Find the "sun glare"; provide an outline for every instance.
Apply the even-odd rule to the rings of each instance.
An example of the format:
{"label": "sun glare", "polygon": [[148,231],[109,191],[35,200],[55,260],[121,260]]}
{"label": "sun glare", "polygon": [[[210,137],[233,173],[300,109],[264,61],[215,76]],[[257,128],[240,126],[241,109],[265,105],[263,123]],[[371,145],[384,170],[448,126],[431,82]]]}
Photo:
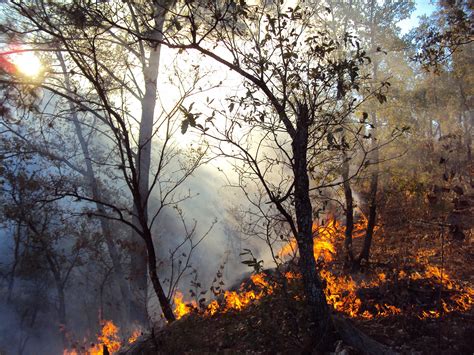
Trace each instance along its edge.
{"label": "sun glare", "polygon": [[18,71],[22,74],[29,77],[35,77],[39,75],[42,69],[42,64],[38,57],[32,52],[28,52],[24,52],[16,53],[11,56],[12,63],[13,63]]}

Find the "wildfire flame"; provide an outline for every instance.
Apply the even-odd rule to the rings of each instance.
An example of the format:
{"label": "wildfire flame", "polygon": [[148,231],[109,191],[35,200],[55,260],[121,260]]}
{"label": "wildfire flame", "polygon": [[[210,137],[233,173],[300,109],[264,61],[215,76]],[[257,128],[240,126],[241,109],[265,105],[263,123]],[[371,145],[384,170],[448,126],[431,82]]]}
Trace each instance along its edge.
{"label": "wildfire flame", "polygon": [[[314,225],[313,229],[314,241],[314,255],[316,259],[324,260],[323,266],[320,270],[320,275],[326,285],[325,292],[328,303],[336,310],[352,317],[370,319],[376,317],[386,317],[400,314],[405,311],[414,313],[409,307],[401,306],[403,310],[395,305],[384,302],[372,304],[364,304],[358,294],[360,290],[373,288],[377,289],[392,280],[383,271],[370,277],[366,275],[364,280],[358,281],[349,275],[338,275],[328,267],[328,263],[334,260],[336,249],[336,241],[344,239],[344,228],[335,220],[330,220],[326,225]],[[442,312],[465,311],[471,308],[474,302],[474,290],[452,280],[448,274],[435,266],[427,265],[423,272],[414,271],[410,272],[400,271],[396,276],[398,280],[413,281],[422,279],[429,280],[432,284],[441,285],[444,289],[456,291],[451,294],[448,303],[445,299],[440,299],[440,309],[417,310],[415,314],[420,318],[435,318],[440,316]],[[225,291],[221,301],[213,300],[204,311],[204,315],[211,316],[219,312],[223,313],[232,310],[239,311],[266,295],[274,292],[278,284],[268,281],[268,277],[264,272],[250,276],[254,287],[248,290],[243,283],[238,291]],[[175,299],[175,311],[179,319],[193,309],[198,309],[195,301],[187,305],[183,300],[182,294],[178,293]],[[277,254],[282,258],[295,255],[297,251],[296,239],[292,238]],[[354,238],[358,238],[363,236],[367,226],[367,219],[363,215],[361,221],[354,226]],[[302,275],[288,270],[284,275],[289,282],[300,279]]]}
{"label": "wildfire flame", "polygon": [[137,339],[141,336],[142,332],[138,329],[135,329],[130,336],[127,341],[129,345],[130,344],[135,343]]}
{"label": "wildfire flame", "polygon": [[[366,310],[361,313],[362,303],[361,299],[357,295],[357,290],[364,288],[371,288],[378,287],[387,279],[384,273],[377,274],[377,279],[357,283],[349,276],[336,276],[327,270],[322,270],[320,274],[327,284],[325,293],[329,304],[336,310],[344,313],[352,317],[359,317],[369,319],[376,317],[384,317],[399,314],[403,311],[394,305],[384,304],[374,304],[376,312],[370,312]],[[448,313],[456,311],[464,312],[470,309],[474,303],[474,288],[464,286],[457,282],[453,281],[449,275],[445,272],[441,272],[440,268],[428,265],[423,273],[415,272],[408,274],[402,270],[398,275],[398,280],[409,280],[413,281],[422,279],[427,280],[429,279],[442,286],[444,289],[456,291],[449,297],[450,305],[443,299],[441,299],[441,308],[444,313]],[[436,318],[441,316],[441,312],[435,308],[431,310],[423,310],[417,315],[420,319],[429,318]]]}
{"label": "wildfire flame", "polygon": [[[96,343],[89,346],[87,350],[68,349],[64,349],[63,355],[104,355],[104,347],[107,347],[108,352],[111,354],[118,352],[122,346],[122,342],[119,333],[119,328],[110,320],[103,320],[102,323],[102,327],[100,333],[97,337]],[[130,344],[135,342],[141,334],[141,330],[135,329],[132,333],[127,342]]]}
{"label": "wildfire flame", "polygon": [[104,344],[111,354],[116,352],[120,349],[121,345],[120,338],[118,335],[119,328],[111,321],[104,321],[101,333],[98,337],[99,344],[96,345],[90,355],[98,355],[102,354]]}
{"label": "wildfire flame", "polygon": [[196,308],[197,306],[196,301],[188,302],[183,301],[184,296],[183,295],[180,291],[177,291],[174,298],[174,307],[175,305],[174,311],[176,318],[179,319],[183,317],[185,315],[190,313],[192,309]]}
{"label": "wildfire flame", "polygon": [[[246,290],[245,291],[243,283],[238,291],[225,291],[223,296],[224,300],[221,302],[214,300],[207,306],[204,312],[207,315],[211,316],[219,312],[223,313],[232,310],[239,311],[246,307],[254,301],[260,299],[264,296],[272,293],[275,287],[268,281],[267,281],[264,273],[260,273],[251,275],[251,280],[255,288],[256,289]],[[175,296],[174,301],[176,318],[179,319],[188,314],[194,309],[197,309],[197,305],[195,301],[189,302],[184,302],[182,293],[178,291]]]}
{"label": "wildfire flame", "polygon": [[[321,225],[313,224],[313,252],[316,260],[322,259],[326,262],[332,261],[336,251],[334,245],[334,237],[340,235],[339,231],[342,228],[337,220],[331,220],[325,225]],[[296,240],[293,236],[289,241],[278,253],[279,258],[282,259],[295,256],[297,249],[297,244]]]}
{"label": "wildfire flame", "polygon": [[[326,285],[325,292],[328,303],[336,310],[349,316],[370,319],[374,317],[386,317],[402,313],[401,309],[397,306],[384,303],[374,305],[372,311],[364,310],[361,299],[357,295],[357,291],[364,288],[373,288],[378,287],[387,281],[387,275],[382,272],[378,273],[374,279],[357,282],[349,275],[338,275],[326,268],[320,269],[320,275]],[[470,309],[474,303],[474,289],[463,286],[459,283],[452,280],[450,276],[434,265],[426,265],[424,272],[413,272],[408,274],[401,270],[398,275],[398,280],[412,280],[429,279],[440,285],[445,289],[456,291],[450,297],[450,306],[445,300],[441,299],[441,307],[443,312],[447,313],[455,311],[465,311]],[[335,252],[335,242],[339,239],[344,240],[344,227],[339,225],[338,221],[332,220],[325,225],[313,225],[314,245],[314,255],[317,260],[322,258],[327,263],[333,261]],[[353,238],[362,237],[368,222],[366,217],[362,214],[360,222],[354,225]],[[295,254],[297,247],[295,239],[291,239],[280,251],[278,255],[282,257]],[[424,310],[417,317],[422,318],[435,318],[441,315],[439,310]],[[292,272],[288,272],[284,276],[290,281],[298,278],[301,276]]]}
{"label": "wildfire flame", "polygon": [[[344,239],[344,227],[339,225],[338,221],[332,220],[325,225],[317,225],[313,226],[314,242],[314,258],[325,260],[318,272],[325,283],[325,293],[328,304],[337,311],[356,318],[371,319],[375,317],[386,317],[400,314],[404,312],[411,312],[421,319],[439,317],[444,313],[469,310],[474,303],[474,289],[452,279],[448,273],[439,267],[427,264],[423,271],[406,271],[402,270],[388,275],[384,272],[379,272],[373,276],[365,275],[363,280],[355,280],[351,275],[339,275],[329,267],[329,263],[334,260],[336,249],[336,241]],[[186,302],[182,293],[177,291],[173,300],[175,316],[178,320],[193,311],[209,316],[230,311],[239,311],[265,296],[273,293],[280,286],[273,280],[264,272],[251,275],[250,282],[243,282],[238,291],[224,291],[217,300],[213,300],[203,309],[199,307],[196,301]],[[398,307],[393,304],[382,302],[369,305],[363,303],[358,294],[361,290],[369,288],[379,288],[395,278],[399,281],[413,282],[419,280],[430,281],[429,285],[436,285],[444,290],[449,290],[448,296],[440,297],[436,309],[426,309],[418,310],[414,313],[410,305]],[[121,346],[118,329],[111,321],[104,321],[97,343],[84,353],[68,349],[64,350],[63,355],[96,355],[103,354],[104,344],[111,354],[117,352]],[[292,239],[277,253],[282,257],[295,256],[297,249],[296,241]],[[354,226],[354,239],[362,236],[368,220],[364,218]],[[301,280],[301,275],[293,271],[288,271],[283,274],[289,283]],[[136,329],[129,338],[127,343],[133,343],[142,333]],[[301,296],[295,296],[296,300],[301,300]]]}

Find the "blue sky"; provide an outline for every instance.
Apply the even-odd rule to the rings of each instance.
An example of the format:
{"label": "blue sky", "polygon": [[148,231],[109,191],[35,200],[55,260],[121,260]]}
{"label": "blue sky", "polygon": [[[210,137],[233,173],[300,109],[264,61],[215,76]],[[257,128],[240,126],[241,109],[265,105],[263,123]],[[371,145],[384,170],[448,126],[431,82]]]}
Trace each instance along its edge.
{"label": "blue sky", "polygon": [[436,8],[435,4],[430,0],[416,0],[415,2],[416,10],[412,13],[410,18],[399,22],[399,26],[403,35],[418,25],[419,21],[418,17],[424,15],[430,15]]}

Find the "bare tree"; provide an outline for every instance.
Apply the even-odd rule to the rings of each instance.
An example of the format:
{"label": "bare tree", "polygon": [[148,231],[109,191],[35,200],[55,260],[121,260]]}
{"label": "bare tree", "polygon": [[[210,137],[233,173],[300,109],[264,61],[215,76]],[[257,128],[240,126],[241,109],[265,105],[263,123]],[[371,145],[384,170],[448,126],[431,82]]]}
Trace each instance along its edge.
{"label": "bare tree", "polygon": [[[86,166],[84,174],[90,188],[88,192],[80,186],[70,186],[57,190],[58,194],[75,196],[83,201],[95,202],[97,209],[90,214],[103,218],[115,219],[127,224],[140,239],[139,244],[135,239],[131,245],[132,280],[132,314],[139,322],[146,322],[146,268],[167,321],[175,320],[168,297],[157,274],[157,258],[152,232],[153,225],[164,209],[188,198],[189,194],[180,192],[179,187],[199,165],[207,148],[202,147],[189,152],[181,161],[182,153],[173,136],[179,125],[175,118],[181,104],[195,89],[200,78],[199,71],[194,74],[173,105],[169,105],[157,118],[155,110],[160,47],[159,43],[165,21],[168,2],[145,5],[126,3],[96,4],[92,8],[79,2],[68,5],[46,2],[15,2],[11,5],[22,21],[9,28],[12,33],[35,31],[35,36],[25,38],[35,42],[37,51],[62,53],[59,59],[61,71],[67,80],[56,79],[54,75],[40,83],[41,88],[69,102],[70,115],[76,131]],[[97,167],[119,170],[121,177],[111,170],[107,173],[112,182],[123,178],[133,202],[133,209],[106,196],[93,186],[98,184],[87,165],[92,163]],[[86,120],[81,123],[103,139],[101,153],[95,157],[84,144],[77,122],[79,112],[83,113]],[[128,106],[138,103],[141,109],[141,116],[138,120]],[[130,36],[135,31],[151,34],[151,39],[147,40]],[[150,210],[149,204],[152,191],[157,191],[153,197],[157,199],[156,207]],[[115,55],[123,54],[122,60],[110,57],[109,47],[114,45]],[[110,26],[109,21],[128,26],[125,32],[118,26]],[[108,22],[101,22],[97,14],[106,17]],[[158,142],[152,156],[152,142]],[[141,71],[142,78],[137,77],[137,70]],[[147,25],[153,26],[153,31],[149,32]],[[150,10],[153,16],[149,18]],[[12,84],[22,84],[18,81]]]}
{"label": "bare tree", "polygon": [[[323,344],[330,328],[329,311],[316,267],[313,251],[313,211],[312,202],[320,189],[338,184],[331,179],[331,163],[335,158],[331,151],[339,151],[345,144],[343,140],[338,140],[337,134],[357,105],[356,100],[343,101],[346,95],[354,90],[364,92],[366,88],[360,83],[359,68],[368,59],[352,36],[344,36],[337,41],[330,38],[323,30],[312,24],[313,18],[308,8],[286,8],[279,3],[249,5],[223,1],[199,3],[185,2],[175,17],[180,24],[174,35],[164,37],[163,43],[170,47],[198,51],[231,70],[245,80],[242,94],[229,98],[228,110],[214,111],[201,124],[200,113],[184,108],[183,132],[190,126],[200,129],[215,142],[212,148],[240,163],[239,168],[240,184],[245,190],[248,184],[256,184],[265,192],[268,204],[274,205],[279,220],[284,222],[297,240],[300,257],[299,265],[303,278],[306,299],[309,304],[315,327],[317,348]],[[339,52],[352,50],[351,56],[341,58]],[[219,116],[228,117],[224,124],[218,123]],[[359,133],[357,129],[353,132],[354,138]]]}
{"label": "bare tree", "polygon": [[[87,252],[89,231],[85,228],[79,228],[73,224],[72,211],[67,211],[56,202],[46,202],[46,197],[51,195],[50,189],[54,188],[48,181],[48,173],[42,173],[38,170],[33,170],[32,166],[24,167],[24,161],[17,163],[10,162],[6,168],[2,170],[1,176],[3,180],[1,191],[3,195],[2,201],[4,206],[1,211],[2,218],[5,222],[14,221],[17,225],[17,233],[15,237],[16,252],[15,263],[21,265],[21,269],[30,269],[32,273],[43,272],[50,274],[56,293],[54,303],[57,314],[60,334],[64,346],[66,346],[66,331],[68,322],[66,289],[74,269],[81,265],[81,261]],[[13,284],[10,282],[9,289],[10,296],[13,292]],[[13,277],[17,276],[14,269]]]}

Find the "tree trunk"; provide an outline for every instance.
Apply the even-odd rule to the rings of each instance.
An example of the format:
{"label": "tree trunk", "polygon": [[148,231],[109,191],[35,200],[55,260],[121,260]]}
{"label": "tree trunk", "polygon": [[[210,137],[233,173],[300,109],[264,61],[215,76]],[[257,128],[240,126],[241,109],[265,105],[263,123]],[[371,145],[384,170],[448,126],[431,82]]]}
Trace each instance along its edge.
{"label": "tree trunk", "polygon": [[155,292],[157,296],[161,307],[166,320],[170,323],[176,320],[176,319],[171,307],[170,300],[166,296],[158,276],[157,272],[157,268],[156,257],[153,243],[151,234],[148,229],[145,234],[145,238],[147,250],[148,258],[148,270],[149,276],[153,286]]}
{"label": "tree trunk", "polygon": [[360,330],[354,326],[350,320],[338,315],[333,315],[332,319],[333,323],[344,343],[356,349],[362,354],[375,355],[394,355],[398,354],[390,348],[382,344],[368,336]]}
{"label": "tree trunk", "polygon": [[65,284],[61,278],[61,272],[56,265],[55,261],[53,259],[50,255],[46,255],[46,259],[48,263],[55,282],[56,289],[58,300],[58,306],[57,308],[59,324],[59,330],[62,342],[64,348],[68,347],[66,336],[67,330],[66,306],[65,297]]}
{"label": "tree trunk", "polygon": [[[134,202],[134,211],[133,224],[140,227],[142,234],[132,231],[132,240],[134,247],[131,256],[131,267],[130,272],[131,288],[136,299],[132,300],[130,307],[132,319],[144,324],[147,320],[147,258],[149,267],[153,267],[148,272],[151,278],[152,283],[163,311],[167,320],[171,321],[175,320],[169,301],[165,296],[157,275],[156,264],[156,257],[150,230],[148,224],[149,181],[151,157],[151,142],[153,133],[154,115],[156,103],[157,84],[159,69],[161,45],[157,44],[151,49],[147,63],[143,69],[145,88],[144,96],[141,103],[142,111],[139,133],[138,152],[136,161],[138,174],[138,198]],[[152,36],[158,44],[163,38],[163,27],[167,9],[174,1],[162,0],[159,6],[155,4],[155,24]]]}
{"label": "tree trunk", "polygon": [[294,160],[293,170],[295,182],[295,189],[294,194],[296,219],[298,232],[296,236],[300,255],[299,264],[299,268],[302,275],[306,299],[311,310],[311,314],[315,329],[315,348],[320,349],[324,348],[328,339],[327,335],[331,328],[331,322],[329,316],[329,311],[322,285],[317,272],[313,248],[312,217],[312,207],[309,192],[309,180],[307,168],[307,152],[309,119],[308,114],[308,109],[306,105],[300,105],[297,121],[296,134],[293,140],[292,145]]}
{"label": "tree trunk", "polygon": [[343,151],[342,173],[344,193],[345,195],[345,215],[346,219],[345,240],[344,244],[345,254],[345,266],[352,268],[354,263],[353,246],[352,236],[353,232],[354,224],[353,199],[351,185],[349,179],[350,166],[346,151]]}
{"label": "tree trunk", "polygon": [[[61,325],[66,326],[66,310],[65,295],[64,288],[61,286],[57,286],[58,298],[59,305],[58,310],[59,321]],[[65,334],[64,332],[62,333],[63,337],[63,343],[65,343]]]}
{"label": "tree trunk", "polygon": [[15,236],[14,240],[15,244],[14,251],[14,259],[11,271],[10,272],[8,285],[7,302],[8,303],[10,303],[13,292],[14,284],[15,283],[16,269],[18,265],[19,261],[19,253],[21,237],[21,223],[18,221],[17,223]]}
{"label": "tree trunk", "polygon": [[371,163],[373,164],[371,178],[369,196],[369,210],[368,223],[362,251],[358,259],[359,265],[362,260],[369,261],[371,244],[372,244],[373,235],[376,222],[377,212],[377,197],[379,174],[379,153],[378,146],[376,140],[376,134],[377,120],[376,115],[373,111],[371,114],[372,118],[373,131],[372,132],[372,154]]}
{"label": "tree trunk", "polygon": [[[160,53],[161,46],[158,45],[151,51],[148,65],[143,72],[146,87],[144,96],[142,100],[142,114],[140,123],[139,138],[139,148],[136,162],[138,174],[138,186],[140,201],[135,201],[133,221],[134,225],[140,225],[139,220],[144,218],[148,222],[148,212],[149,182],[151,155],[151,142],[153,130],[154,113],[156,100],[157,82]],[[147,323],[147,313],[146,309],[147,295],[147,248],[138,232],[132,231],[132,240],[134,244],[131,255],[131,265],[130,276],[132,292],[134,296],[130,305],[131,318],[143,324]],[[141,233],[146,233],[143,229]],[[136,205],[141,204],[140,208]]]}
{"label": "tree trunk", "polygon": [[[357,266],[359,266],[362,260],[369,261],[370,252],[376,220],[377,205],[376,194],[377,196],[379,173],[379,152],[377,140],[377,117],[375,111],[371,111],[372,129],[372,152],[370,160],[373,165],[372,170],[369,195],[369,213],[367,229],[362,250],[357,261]],[[370,10],[370,37],[371,49],[375,54],[377,50],[376,48],[375,35],[377,31],[376,21],[377,21],[375,6],[376,8],[376,1],[372,0]],[[378,59],[375,55],[372,59],[373,65],[373,79],[375,83],[378,79],[378,66],[379,64]]]}
{"label": "tree trunk", "polygon": [[472,115],[472,111],[469,106],[468,99],[461,81],[458,78],[458,82],[460,94],[460,106],[459,110],[460,110],[461,125],[463,128],[464,132],[463,136],[464,142],[466,149],[466,162],[469,166],[472,160],[472,126],[474,121]]}

